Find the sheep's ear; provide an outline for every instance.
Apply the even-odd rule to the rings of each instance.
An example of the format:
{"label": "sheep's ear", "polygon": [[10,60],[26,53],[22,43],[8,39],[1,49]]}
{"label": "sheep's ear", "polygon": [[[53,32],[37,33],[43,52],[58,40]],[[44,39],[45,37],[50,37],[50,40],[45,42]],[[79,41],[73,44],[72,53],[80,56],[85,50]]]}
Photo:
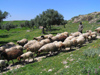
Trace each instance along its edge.
{"label": "sheep's ear", "polygon": [[20,60],[20,57],[17,57],[17,60]]}

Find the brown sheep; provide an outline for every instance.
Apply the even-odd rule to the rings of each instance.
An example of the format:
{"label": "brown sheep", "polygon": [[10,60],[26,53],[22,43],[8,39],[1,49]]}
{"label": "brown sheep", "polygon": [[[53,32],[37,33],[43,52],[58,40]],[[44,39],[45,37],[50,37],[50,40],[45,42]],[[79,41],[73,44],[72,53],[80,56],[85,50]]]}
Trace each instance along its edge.
{"label": "brown sheep", "polygon": [[3,58],[6,59],[8,62],[8,64],[11,59],[14,65],[13,59],[15,59],[21,55],[22,54],[24,53],[20,50],[18,49],[16,49],[8,52],[3,51],[1,54],[1,57],[5,57]]}

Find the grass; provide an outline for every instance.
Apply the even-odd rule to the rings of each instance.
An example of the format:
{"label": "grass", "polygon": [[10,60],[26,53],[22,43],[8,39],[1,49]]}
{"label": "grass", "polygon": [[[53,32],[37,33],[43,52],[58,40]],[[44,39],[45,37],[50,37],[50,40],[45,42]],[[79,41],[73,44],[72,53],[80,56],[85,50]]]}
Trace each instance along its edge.
{"label": "grass", "polygon": [[[25,65],[25,66],[18,69],[15,69],[6,73],[6,75],[25,75],[23,74],[28,75],[55,75],[53,74],[58,75],[88,75],[86,74],[93,75],[100,75],[100,62],[99,64],[100,60],[98,59],[100,59],[99,55],[100,51],[100,41],[98,38],[97,40],[93,40],[92,43],[89,43],[85,45],[79,49],[74,49],[76,50],[70,51],[62,52],[57,55],[56,55],[46,58],[39,62],[36,62]],[[41,34],[41,30],[39,29],[34,29],[30,32],[27,32],[25,31],[30,29],[26,28],[18,28],[16,29],[12,29],[9,31],[4,30],[0,30],[0,43],[1,41],[0,45],[2,45],[6,43],[11,41],[15,43],[16,43],[16,41],[21,39],[26,38],[29,40],[30,40],[34,37],[36,37],[44,34]],[[53,33],[51,34],[56,35],[56,33],[60,33],[66,31],[70,33],[75,32],[79,29],[78,28],[79,23],[74,23],[68,22],[70,23],[66,24],[66,28],[65,28],[62,26],[54,26],[52,27],[52,31],[45,32],[48,34],[49,33]],[[83,21],[84,28],[83,32],[87,31],[85,30],[90,30],[90,29],[94,31],[94,29],[98,27],[99,25],[100,27],[100,24],[87,24],[89,23],[85,21],[84,23]],[[63,60],[64,61],[68,62],[65,64],[63,64]],[[16,62],[17,62],[17,60],[13,60]],[[48,71],[50,70],[52,69],[52,71]],[[11,64],[11,61],[10,62]]]}

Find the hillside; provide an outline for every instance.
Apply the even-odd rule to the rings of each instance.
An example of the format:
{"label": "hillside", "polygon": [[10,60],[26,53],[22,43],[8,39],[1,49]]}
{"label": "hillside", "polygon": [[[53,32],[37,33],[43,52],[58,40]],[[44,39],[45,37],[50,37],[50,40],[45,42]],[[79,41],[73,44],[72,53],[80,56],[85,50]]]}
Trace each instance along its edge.
{"label": "hillside", "polygon": [[94,12],[92,13],[88,13],[90,14],[76,16],[70,19],[74,22],[72,23],[76,23],[82,21],[88,21],[90,23],[99,23],[100,21],[100,12]]}
{"label": "hillside", "polygon": [[20,25],[20,24],[25,22],[27,20],[16,20],[14,21],[3,21],[2,23],[4,24],[9,22],[13,24],[14,25]]}
{"label": "hillside", "polygon": [[[13,69],[13,70],[6,73],[8,75],[24,75],[22,74],[29,75],[55,75],[53,74],[58,75],[79,75],[79,74],[83,75],[87,75],[89,72],[89,75],[95,74],[96,73],[100,74],[99,71],[100,73],[99,65],[100,67],[99,52],[100,54],[99,48],[100,50],[100,42],[99,44],[100,40],[99,39],[95,39],[97,40],[93,40],[91,43],[87,43],[83,45],[84,46],[78,49],[79,48],[72,48],[72,50],[63,51],[56,55],[50,57],[44,58],[41,62],[41,60],[38,62],[34,62],[27,64],[18,64],[23,66],[25,66],[18,69],[14,68]],[[0,30],[0,45],[2,45],[12,41],[12,42],[16,43],[17,40],[22,40],[20,39],[27,38],[28,40],[32,40],[34,36],[35,37],[42,35],[44,34],[41,34],[41,29],[35,29],[30,31],[32,32],[27,32],[28,28],[18,28],[16,29],[11,29],[10,31],[4,30]],[[71,22],[67,22],[69,23],[65,25],[67,27],[65,28],[62,26],[56,26],[56,25],[52,27],[52,31],[45,32],[48,33],[46,34],[50,33],[54,35],[57,35],[55,34],[60,33],[66,31],[70,33],[78,31],[78,27],[79,23],[73,23],[70,21]],[[84,21],[83,23],[84,27],[83,31],[85,34],[86,30],[90,30],[95,31],[93,30],[100,26],[100,24],[89,24],[88,21]],[[18,62],[15,58],[14,62],[16,63]],[[23,51],[26,52],[26,50]],[[12,63],[12,61],[9,62]]]}

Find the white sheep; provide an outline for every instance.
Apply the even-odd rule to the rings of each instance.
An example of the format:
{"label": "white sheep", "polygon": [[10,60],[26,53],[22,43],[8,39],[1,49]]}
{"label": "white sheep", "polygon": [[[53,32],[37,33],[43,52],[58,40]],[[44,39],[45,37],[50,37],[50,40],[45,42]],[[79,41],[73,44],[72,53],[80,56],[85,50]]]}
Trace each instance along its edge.
{"label": "white sheep", "polygon": [[76,47],[78,43],[77,44],[77,40],[75,36],[74,38],[71,39],[72,43],[72,45]]}
{"label": "white sheep", "polygon": [[38,41],[34,40],[31,40],[27,42],[23,47],[23,49],[27,49],[28,47]]}
{"label": "white sheep", "polygon": [[7,52],[18,49],[23,50],[23,47],[19,45],[15,45],[15,46],[8,48],[5,49],[6,53]]}
{"label": "white sheep", "polygon": [[28,41],[27,39],[24,39],[17,41],[17,44],[22,45],[20,46],[24,46]]}
{"label": "white sheep", "polygon": [[29,51],[23,54],[19,57],[16,59],[21,60],[22,58],[25,62],[25,59],[27,59],[27,57],[29,62],[29,58],[33,58],[33,62],[34,60],[34,54],[30,51]]}
{"label": "white sheep", "polygon": [[16,45],[12,42],[10,42],[5,45],[8,47],[12,47]]}
{"label": "white sheep", "polygon": [[99,35],[100,37],[100,27],[96,28],[95,30],[95,32],[96,30]]}
{"label": "white sheep", "polygon": [[71,33],[70,35],[76,37],[82,34],[79,32],[73,32],[75,33]]}
{"label": "white sheep", "polygon": [[59,42],[57,41],[52,42],[55,44],[58,49],[58,50],[62,50],[61,49],[63,45],[63,44],[60,40]]}
{"label": "white sheep", "polygon": [[16,47],[13,47],[5,49],[6,53],[7,52],[17,49]]}
{"label": "white sheep", "polygon": [[0,67],[2,72],[4,66],[5,68],[6,66],[6,61],[4,60],[0,60]]}
{"label": "white sheep", "polygon": [[78,45],[82,46],[84,44],[85,40],[86,39],[82,36],[84,35],[79,35],[81,36],[77,37],[77,41]]}
{"label": "white sheep", "polygon": [[50,44],[46,44],[39,49],[38,51],[38,55],[41,53],[47,52],[51,52],[52,53],[56,51],[58,51],[58,49],[54,43],[48,43]]}
{"label": "white sheep", "polygon": [[66,47],[70,47],[70,51],[71,49],[71,47],[73,43],[71,40],[66,40],[63,42],[63,46]]}
{"label": "white sheep", "polygon": [[65,39],[66,40],[72,40],[70,39],[74,38],[74,36],[70,36]]}
{"label": "white sheep", "polygon": [[30,45],[27,49],[27,51],[29,51],[37,53],[39,49],[44,45],[39,42],[35,42],[34,44]]}
{"label": "white sheep", "polygon": [[33,40],[41,41],[42,40],[46,38],[40,36],[38,37],[34,37]]}
{"label": "white sheep", "polygon": [[49,35],[42,35],[41,37],[45,38],[45,39],[53,37],[53,35],[51,34],[47,34]]}
{"label": "white sheep", "polygon": [[51,40],[49,39],[44,39],[39,42],[43,45],[44,45],[51,42]]}

